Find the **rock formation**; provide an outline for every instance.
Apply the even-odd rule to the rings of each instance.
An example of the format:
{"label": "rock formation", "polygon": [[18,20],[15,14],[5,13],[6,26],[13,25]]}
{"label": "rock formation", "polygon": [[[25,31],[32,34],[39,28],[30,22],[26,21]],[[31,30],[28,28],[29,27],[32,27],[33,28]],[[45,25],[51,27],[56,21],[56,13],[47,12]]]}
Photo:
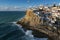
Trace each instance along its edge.
{"label": "rock formation", "polygon": [[36,25],[40,24],[40,17],[34,13],[33,14],[33,10],[29,10],[31,9],[27,10],[27,12],[24,18],[20,20],[22,21],[19,22],[23,23],[27,24],[26,23],[30,25],[28,26],[38,26]]}
{"label": "rock formation", "polygon": [[[41,25],[41,20],[39,16],[34,13],[32,9],[28,9],[25,16],[23,16],[25,17],[21,19],[16,23],[22,25],[22,27],[27,29],[31,30],[36,33],[37,32],[39,33],[36,35],[41,36],[39,34],[40,32],[43,33],[48,36],[48,40],[60,40],[60,29],[57,27],[45,25]],[[57,28],[58,28],[58,29],[57,30]]]}

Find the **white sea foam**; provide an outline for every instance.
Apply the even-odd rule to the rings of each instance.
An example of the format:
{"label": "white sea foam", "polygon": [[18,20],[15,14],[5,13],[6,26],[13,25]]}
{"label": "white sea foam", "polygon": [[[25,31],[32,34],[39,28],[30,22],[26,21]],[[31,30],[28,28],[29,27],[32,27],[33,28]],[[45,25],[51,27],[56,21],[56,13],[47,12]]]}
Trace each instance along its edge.
{"label": "white sea foam", "polygon": [[32,31],[31,30],[27,30],[25,34],[31,37],[35,37],[32,35]]}
{"label": "white sea foam", "polygon": [[29,40],[35,40],[33,34],[32,36],[32,31],[30,30],[28,30],[25,32],[25,36],[26,34],[29,38]]}
{"label": "white sea foam", "polygon": [[12,26],[16,26],[25,33],[24,28],[23,30],[22,25],[18,24],[15,23],[17,22],[9,22],[12,23]]}
{"label": "white sea foam", "polygon": [[9,22],[14,24],[11,24],[14,26],[15,25],[19,27],[22,27],[22,25],[18,24],[15,23],[17,22]]}
{"label": "white sea foam", "polygon": [[[47,40],[47,38],[35,38],[32,34],[32,30],[30,30],[24,31],[24,30],[21,25],[17,24],[15,23],[17,22],[9,22],[14,24],[11,25],[14,26],[20,27],[18,28],[24,32],[26,36],[24,36],[24,37],[28,36],[27,40]],[[22,36],[22,38],[23,38],[23,37]]]}

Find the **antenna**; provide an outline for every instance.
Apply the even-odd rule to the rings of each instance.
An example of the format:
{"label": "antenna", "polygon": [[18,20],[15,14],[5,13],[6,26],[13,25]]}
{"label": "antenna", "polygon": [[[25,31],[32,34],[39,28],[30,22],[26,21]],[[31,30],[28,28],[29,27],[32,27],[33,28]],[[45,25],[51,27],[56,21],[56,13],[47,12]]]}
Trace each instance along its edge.
{"label": "antenna", "polygon": [[56,2],[54,2],[53,5],[53,7],[56,7]]}

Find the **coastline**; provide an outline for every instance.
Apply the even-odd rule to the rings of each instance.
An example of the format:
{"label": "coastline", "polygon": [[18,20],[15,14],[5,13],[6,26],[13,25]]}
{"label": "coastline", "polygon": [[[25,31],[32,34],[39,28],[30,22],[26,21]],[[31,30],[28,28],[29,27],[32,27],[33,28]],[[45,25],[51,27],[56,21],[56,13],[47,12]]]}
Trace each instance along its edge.
{"label": "coastline", "polygon": [[[58,23],[57,26],[55,26],[56,24],[55,24],[55,21],[58,21],[58,18],[60,20],[57,13],[56,12],[58,10],[56,9],[56,11],[54,11],[55,9],[53,9],[58,7],[53,7],[52,10],[48,10],[43,8],[39,10],[38,10],[35,13],[33,9],[28,9],[25,16],[24,16],[24,18],[22,18],[21,20],[17,22],[17,24],[21,24],[23,26],[23,28],[29,29],[28,30],[32,30],[33,32],[35,33],[35,36],[38,31],[38,36],[39,36],[39,32],[43,33],[45,34],[48,35],[48,38],[49,40],[59,40],[60,38],[59,38],[58,33],[60,34],[60,32],[59,32],[60,30],[58,29],[58,31],[57,30]],[[46,17],[49,17],[49,21],[51,18],[54,18],[54,20],[51,20],[51,21],[54,21],[51,23],[51,25],[47,22],[48,20],[47,21],[45,21],[44,20],[43,21],[41,20],[41,16],[39,16],[39,13],[37,13],[38,11],[45,14],[51,13],[51,14],[49,14],[49,16]],[[56,13],[56,15],[53,15],[54,13]],[[46,12],[45,10],[47,10]],[[35,15],[36,13],[37,15]],[[46,23],[48,23],[46,24]],[[36,31],[34,32],[34,31]],[[42,10],[43,9],[43,10]],[[53,10],[53,11],[52,11]],[[52,11],[52,12],[51,11]],[[53,13],[53,14],[52,14]],[[51,14],[52,14],[52,15]],[[56,18],[57,18],[57,19]],[[53,25],[54,24],[54,25]],[[36,33],[35,33],[36,32]],[[58,33],[57,32],[58,32]]]}

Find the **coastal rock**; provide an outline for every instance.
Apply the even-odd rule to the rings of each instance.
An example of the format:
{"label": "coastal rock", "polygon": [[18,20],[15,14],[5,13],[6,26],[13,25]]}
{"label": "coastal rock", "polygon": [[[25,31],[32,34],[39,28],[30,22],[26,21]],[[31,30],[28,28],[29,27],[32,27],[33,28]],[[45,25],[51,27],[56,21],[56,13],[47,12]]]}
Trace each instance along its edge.
{"label": "coastal rock", "polygon": [[34,36],[38,35],[36,36],[41,36],[38,34],[42,33],[45,34],[48,38],[48,40],[60,40],[60,30],[55,27],[50,26],[46,25],[41,25],[41,20],[39,16],[34,13],[32,9],[28,9],[25,16],[16,23],[22,25],[22,27],[33,31],[35,33],[32,33],[36,35]]}
{"label": "coastal rock", "polygon": [[[30,9],[28,10],[27,11],[25,17],[20,20],[20,22],[26,24],[27,22],[27,25],[32,26],[38,26],[36,25],[40,24],[40,17],[33,12],[34,11]],[[17,22],[18,24],[20,23],[18,22]]]}

